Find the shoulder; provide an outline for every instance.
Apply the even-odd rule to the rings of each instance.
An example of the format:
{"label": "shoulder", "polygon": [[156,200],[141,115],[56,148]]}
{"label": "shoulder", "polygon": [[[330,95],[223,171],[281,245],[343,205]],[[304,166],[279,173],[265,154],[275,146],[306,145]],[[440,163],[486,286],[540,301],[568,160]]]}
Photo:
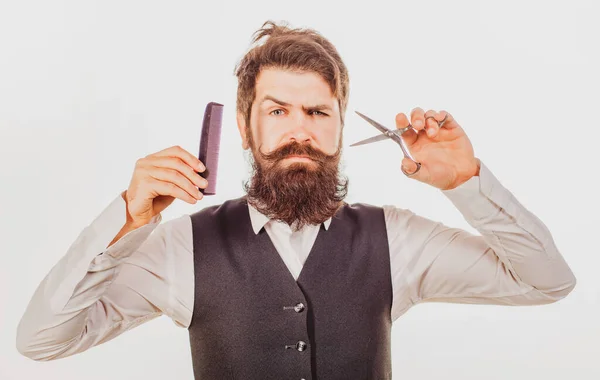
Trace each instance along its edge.
{"label": "shoulder", "polygon": [[386,204],[382,205],[376,205],[368,203],[360,202],[356,202],[354,203],[344,203],[342,209],[348,212],[353,213],[364,212],[379,213],[383,214],[387,218],[409,218],[415,214],[409,209],[403,208],[393,205]]}
{"label": "shoulder", "polygon": [[400,222],[408,222],[416,214],[411,210],[406,208],[398,207],[400,206],[386,204],[381,207],[383,211],[387,222],[399,223]]}
{"label": "shoulder", "polygon": [[333,219],[341,219],[346,220],[351,223],[362,229],[367,228],[379,228],[376,226],[381,226],[385,221],[385,214],[384,209],[380,206],[375,205],[363,202],[358,202],[350,203],[344,202],[344,203]]}
{"label": "shoulder", "polygon": [[381,205],[377,205],[361,202],[354,203],[345,203],[342,209],[345,216],[355,220],[366,221],[366,223],[371,223],[374,221],[382,221],[386,226],[388,232],[393,233],[399,230],[406,230],[413,223],[413,219],[418,216],[411,210],[409,209],[387,204]]}

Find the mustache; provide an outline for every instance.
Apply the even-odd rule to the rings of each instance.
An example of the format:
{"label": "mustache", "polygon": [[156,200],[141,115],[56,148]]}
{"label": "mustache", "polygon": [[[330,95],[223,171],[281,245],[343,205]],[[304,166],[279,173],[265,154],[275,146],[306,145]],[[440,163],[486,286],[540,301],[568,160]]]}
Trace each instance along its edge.
{"label": "mustache", "polygon": [[307,156],[313,160],[322,163],[331,160],[336,159],[339,155],[341,151],[341,144],[337,151],[333,155],[329,155],[315,148],[309,143],[301,144],[295,141],[294,141],[267,154],[263,153],[258,149],[259,154],[263,160],[273,163],[281,160],[293,155],[298,155]]}

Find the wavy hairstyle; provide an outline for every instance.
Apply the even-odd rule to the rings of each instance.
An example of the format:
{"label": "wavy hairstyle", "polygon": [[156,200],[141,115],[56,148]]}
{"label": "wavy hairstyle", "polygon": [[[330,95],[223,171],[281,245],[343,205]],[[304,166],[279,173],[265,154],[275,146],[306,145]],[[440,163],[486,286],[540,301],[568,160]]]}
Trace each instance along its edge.
{"label": "wavy hairstyle", "polygon": [[291,28],[284,23],[279,25],[272,21],[267,21],[254,33],[252,43],[256,45],[250,49],[236,66],[235,74],[238,79],[237,101],[237,112],[243,115],[246,125],[249,129],[251,108],[256,95],[255,89],[257,77],[263,68],[276,68],[301,72],[314,72],[321,76],[328,84],[333,94],[338,100],[342,127],[344,123],[344,116],[347,106],[349,94],[349,77],[347,68],[333,44],[313,29]]}

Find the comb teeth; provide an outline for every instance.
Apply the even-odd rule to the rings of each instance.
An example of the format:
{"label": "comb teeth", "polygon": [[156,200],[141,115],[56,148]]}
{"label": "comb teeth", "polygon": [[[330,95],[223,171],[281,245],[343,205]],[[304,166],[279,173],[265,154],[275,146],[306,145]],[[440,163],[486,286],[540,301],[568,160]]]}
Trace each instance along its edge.
{"label": "comb teeth", "polygon": [[203,195],[216,195],[217,176],[222,120],[223,105],[215,102],[210,102],[206,107],[202,127],[199,154],[199,160],[203,162],[206,168],[200,175],[208,180],[208,186],[204,189],[199,188]]}

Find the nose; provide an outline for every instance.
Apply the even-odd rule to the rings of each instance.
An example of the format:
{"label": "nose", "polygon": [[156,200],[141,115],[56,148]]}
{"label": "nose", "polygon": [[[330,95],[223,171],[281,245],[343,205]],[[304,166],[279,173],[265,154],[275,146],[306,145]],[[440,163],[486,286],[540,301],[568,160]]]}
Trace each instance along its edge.
{"label": "nose", "polygon": [[303,113],[298,113],[292,118],[289,137],[297,142],[301,143],[305,142],[310,141],[311,136],[309,130],[309,121],[307,116]]}

